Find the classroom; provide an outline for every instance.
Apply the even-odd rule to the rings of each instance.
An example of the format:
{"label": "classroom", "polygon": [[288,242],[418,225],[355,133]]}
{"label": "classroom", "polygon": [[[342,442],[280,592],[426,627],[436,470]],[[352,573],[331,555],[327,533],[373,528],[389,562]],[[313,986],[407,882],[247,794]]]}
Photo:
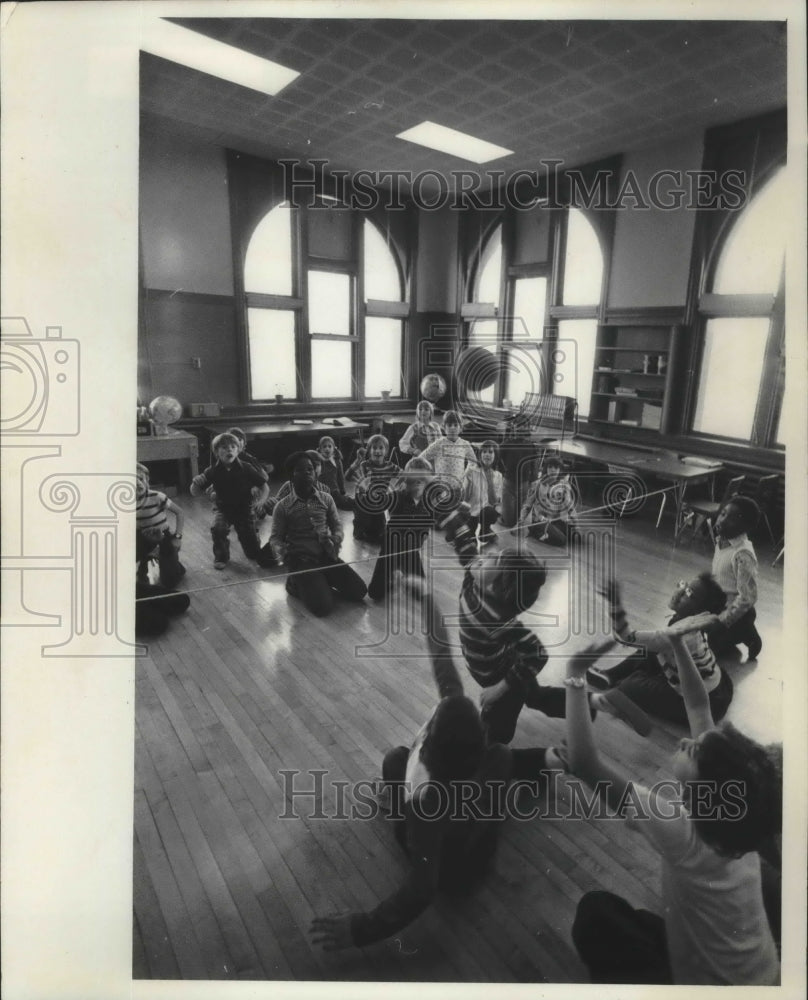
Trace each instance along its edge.
{"label": "classroom", "polygon": [[[779,981],[784,559],[786,555],[786,244],[790,221],[785,22],[763,21],[229,17],[165,18],[140,51],[137,608],[134,809],[133,979],[773,985]],[[721,780],[743,780],[745,817],[768,816],[740,847],[720,847],[682,772],[707,778],[708,746],[727,763]],[[483,774],[501,776],[505,816],[432,821],[417,814],[437,789],[489,789]],[[677,822],[614,816],[650,802],[675,775]],[[680,839],[696,858],[685,879]],[[601,778],[613,784],[600,799],[590,791]]]}

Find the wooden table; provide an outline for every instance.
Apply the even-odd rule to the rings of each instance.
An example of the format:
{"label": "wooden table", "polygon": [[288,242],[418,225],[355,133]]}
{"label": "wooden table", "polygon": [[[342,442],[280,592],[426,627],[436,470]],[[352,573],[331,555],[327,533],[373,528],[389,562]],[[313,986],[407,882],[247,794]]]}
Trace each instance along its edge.
{"label": "wooden table", "polygon": [[[315,435],[319,437],[329,435],[335,438],[357,434],[361,435],[369,425],[351,420],[339,424],[334,424],[321,421],[314,421],[303,423],[297,423],[293,421],[282,421],[255,423],[244,423],[243,427],[248,439],[269,439]],[[205,428],[213,434],[218,433],[212,428]]]}
{"label": "wooden table", "polygon": [[[292,421],[269,421],[254,423],[244,422],[240,424],[246,435],[248,442],[252,440],[291,440],[294,444],[293,450],[302,446],[301,439],[308,437],[318,438],[327,435],[337,439],[347,436],[358,436],[361,440],[368,427],[367,423],[357,422],[346,418],[344,423],[334,424],[321,421],[313,421],[305,423],[296,423]],[[220,427],[207,426],[202,429],[209,435],[210,441],[224,430]]]}
{"label": "wooden table", "polygon": [[[184,431],[170,429],[165,436],[150,435],[137,437],[137,461],[144,464],[157,461],[176,460],[178,464],[180,487],[183,491],[188,489],[191,479],[198,474],[198,440],[194,435]],[[190,469],[190,475],[186,474]],[[184,465],[187,460],[188,466]]]}
{"label": "wooden table", "polygon": [[[589,462],[624,469],[640,476],[647,475],[673,484],[674,490],[675,514],[674,534],[678,533],[683,517],[685,493],[688,485],[708,481],[712,489],[716,475],[724,466],[719,462],[703,465],[684,461],[673,453],[654,449],[647,450],[592,440],[570,439],[561,441],[555,447],[565,458],[575,461]],[[663,494],[657,521],[658,528],[667,500],[667,495]]]}

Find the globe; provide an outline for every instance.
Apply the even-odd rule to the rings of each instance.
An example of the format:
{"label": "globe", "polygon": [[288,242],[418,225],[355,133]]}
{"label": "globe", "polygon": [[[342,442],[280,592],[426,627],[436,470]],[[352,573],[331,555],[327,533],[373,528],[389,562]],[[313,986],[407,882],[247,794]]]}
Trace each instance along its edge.
{"label": "globe", "polygon": [[182,416],[182,407],[178,400],[170,396],[160,395],[150,402],[149,411],[155,425],[155,433],[159,436],[166,436],[168,425],[177,421]]}
{"label": "globe", "polygon": [[446,382],[443,377],[436,373],[425,375],[421,382],[420,387],[421,394],[424,399],[434,404],[445,395],[447,388]]}

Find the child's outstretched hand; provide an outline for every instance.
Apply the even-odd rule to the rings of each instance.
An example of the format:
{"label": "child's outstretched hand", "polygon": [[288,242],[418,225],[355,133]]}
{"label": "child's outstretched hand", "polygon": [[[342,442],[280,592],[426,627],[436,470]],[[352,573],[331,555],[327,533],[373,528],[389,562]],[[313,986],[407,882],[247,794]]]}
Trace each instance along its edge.
{"label": "child's outstretched hand", "polygon": [[669,625],[664,629],[664,633],[670,638],[676,638],[697,631],[709,631],[710,627],[715,627],[719,622],[718,616],[708,612],[704,612],[682,619]]}

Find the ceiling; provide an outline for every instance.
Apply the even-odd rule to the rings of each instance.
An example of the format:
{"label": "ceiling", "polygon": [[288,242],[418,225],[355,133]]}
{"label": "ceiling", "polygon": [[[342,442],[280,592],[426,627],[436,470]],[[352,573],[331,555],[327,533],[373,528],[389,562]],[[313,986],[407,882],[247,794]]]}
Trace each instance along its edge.
{"label": "ceiling", "polygon": [[[556,158],[573,167],[618,152],[675,141],[677,136],[786,105],[786,30],[783,22],[425,20],[367,19],[184,18],[176,23],[300,71],[301,75],[273,98],[145,53],[141,55],[141,111],[152,128],[271,158],[295,157],[328,159],[330,167],[348,170],[458,171],[538,169],[541,158]],[[396,138],[395,134],[427,119],[514,150],[514,154],[479,166]]]}

